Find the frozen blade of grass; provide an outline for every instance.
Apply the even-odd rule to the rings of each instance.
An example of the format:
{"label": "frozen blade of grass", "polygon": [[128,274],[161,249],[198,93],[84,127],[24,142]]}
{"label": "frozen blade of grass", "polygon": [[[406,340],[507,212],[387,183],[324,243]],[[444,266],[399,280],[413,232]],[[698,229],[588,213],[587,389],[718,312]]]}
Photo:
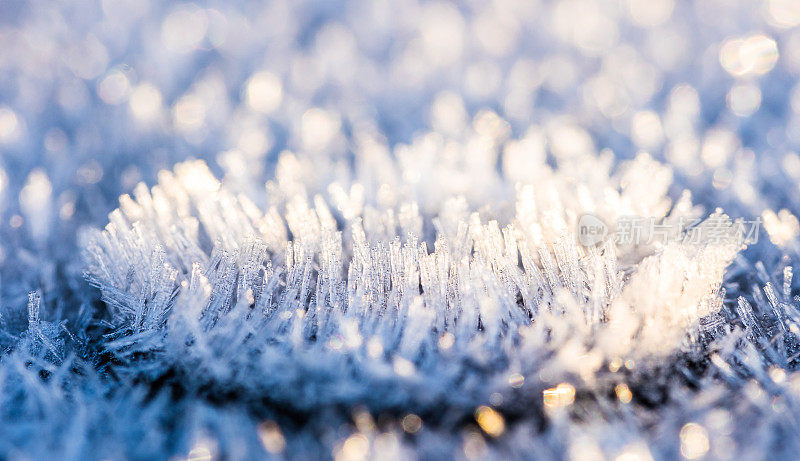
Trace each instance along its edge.
{"label": "frozen blade of grass", "polygon": [[28,294],[28,325],[29,329],[34,330],[39,330],[40,314],[40,309],[41,297],[37,292],[32,292]]}

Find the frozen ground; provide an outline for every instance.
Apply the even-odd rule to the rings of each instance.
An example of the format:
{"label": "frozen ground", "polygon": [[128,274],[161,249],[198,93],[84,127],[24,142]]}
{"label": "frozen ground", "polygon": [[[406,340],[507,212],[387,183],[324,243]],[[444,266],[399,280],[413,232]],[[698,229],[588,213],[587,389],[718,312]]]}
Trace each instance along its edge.
{"label": "frozen ground", "polygon": [[797,459],[800,448],[800,284],[792,274],[800,255],[800,4],[794,0],[663,0],[325,1],[163,3],[141,0],[51,2],[10,0],[0,3],[0,458],[5,459],[407,459]]}

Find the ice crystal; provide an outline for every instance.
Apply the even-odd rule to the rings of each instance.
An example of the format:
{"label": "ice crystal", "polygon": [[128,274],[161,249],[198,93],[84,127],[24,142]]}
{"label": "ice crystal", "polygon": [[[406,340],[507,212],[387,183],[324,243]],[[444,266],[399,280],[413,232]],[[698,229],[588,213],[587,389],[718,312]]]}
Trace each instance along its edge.
{"label": "ice crystal", "polygon": [[[159,184],[150,189],[140,183],[132,198],[124,195],[105,229],[86,236],[87,277],[101,291],[113,317],[105,348],[117,358],[116,372],[127,375],[143,373],[153,380],[153,363],[191,379],[190,388],[222,393],[237,389],[238,397],[267,396],[272,404],[312,413],[329,406],[361,404],[373,414],[407,408],[431,416],[444,404],[460,419],[494,395],[508,393],[508,377],[515,373],[530,377],[524,384],[533,389],[566,379],[583,389],[597,391],[611,361],[649,361],[678,352],[702,320],[721,309],[721,278],[743,243],[735,238],[719,243],[678,238],[663,245],[641,244],[620,248],[612,239],[597,247],[580,247],[576,234],[579,214],[596,213],[610,219],[633,206],[631,195],[649,189],[649,198],[638,195],[637,210],[667,223],[693,211],[686,195],[674,207],[664,195],[672,172],[643,155],[612,172],[606,159],[587,154],[566,163],[586,165],[587,181],[573,190],[579,169],[533,165],[542,177],[541,182],[493,192],[514,204],[474,212],[465,196],[427,200],[428,213],[406,197],[382,202],[360,182],[333,185],[309,199],[308,193],[279,167],[276,180],[268,185],[270,208],[264,211],[218,182],[202,161],[191,161],[159,174]],[[713,214],[697,228],[720,226],[725,236],[735,237],[733,223],[721,214]],[[644,186],[652,181],[636,170],[657,168],[664,179],[658,188]],[[398,185],[408,176],[401,165],[386,164]],[[498,436],[498,416],[482,416],[492,428],[487,433]],[[457,167],[446,165],[430,173],[444,176]],[[278,164],[296,161],[286,152]],[[468,378],[477,367],[481,380]],[[436,155],[424,150],[416,155]]]}

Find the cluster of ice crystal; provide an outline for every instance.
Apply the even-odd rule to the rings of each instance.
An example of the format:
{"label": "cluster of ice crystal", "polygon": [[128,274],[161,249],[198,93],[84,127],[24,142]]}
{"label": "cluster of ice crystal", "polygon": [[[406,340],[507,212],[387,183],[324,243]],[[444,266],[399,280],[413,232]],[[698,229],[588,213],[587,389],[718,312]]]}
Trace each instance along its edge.
{"label": "cluster of ice crystal", "polygon": [[[657,361],[676,352],[701,320],[719,311],[722,276],[742,245],[736,238],[727,243],[670,241],[661,248],[618,248],[613,239],[598,247],[581,248],[576,240],[577,216],[594,212],[609,219],[632,208],[667,223],[692,212],[687,196],[673,208],[664,194],[672,172],[644,155],[610,173],[608,159],[586,153],[552,169],[542,161],[530,165],[534,182],[492,192],[504,206],[474,212],[464,195],[446,199],[427,195],[427,212],[420,212],[413,187],[460,173],[459,161],[422,172],[408,185],[409,169],[386,161],[378,169],[402,190],[392,197],[359,183],[334,184],[312,198],[294,176],[297,159],[287,152],[279,159],[277,178],[267,185],[269,208],[265,211],[219,184],[201,160],[179,164],[173,173],[162,171],[156,187],[136,186],[134,197],[123,196],[106,229],[86,236],[88,279],[100,289],[111,314],[105,347],[115,358],[114,372],[130,379],[153,379],[154,363],[192,381],[183,385],[197,391],[263,396],[273,405],[313,414],[326,407],[363,405],[369,412],[412,411],[428,416],[462,419],[483,403],[509,392],[508,379],[519,375],[535,398],[547,387],[563,381],[596,390],[613,361]],[[415,156],[413,167],[428,163],[447,144],[440,140],[436,145],[399,147],[397,157]],[[505,142],[504,163],[513,161],[516,146],[527,139]],[[707,220],[733,234],[734,226],[721,214]],[[663,180],[655,184],[644,171],[658,170]]]}
{"label": "cluster of ice crystal", "polygon": [[0,397],[0,459],[249,459],[269,456],[296,459],[731,459],[796,458],[800,445],[800,286],[792,273],[800,260],[800,155],[800,4],[794,0],[599,0],[385,1],[153,2],[149,0],[12,1],[0,2]]}

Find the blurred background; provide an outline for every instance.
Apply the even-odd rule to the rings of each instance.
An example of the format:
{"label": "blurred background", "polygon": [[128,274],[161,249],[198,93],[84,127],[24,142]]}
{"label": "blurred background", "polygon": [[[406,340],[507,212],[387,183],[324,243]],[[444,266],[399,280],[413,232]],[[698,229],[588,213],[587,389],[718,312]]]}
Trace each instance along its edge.
{"label": "blurred background", "polygon": [[[141,180],[153,182],[155,172],[188,157],[202,158],[240,187],[261,187],[280,151],[287,149],[306,155],[337,159],[357,155],[366,136],[390,150],[429,130],[456,138],[482,108],[497,112],[517,137],[534,128],[545,136],[548,149],[612,149],[619,158],[646,151],[674,166],[683,180],[693,188],[751,205],[762,200],[746,181],[758,171],[762,180],[795,179],[800,171],[800,161],[793,152],[800,142],[800,89],[795,88],[800,65],[800,4],[792,0],[711,0],[696,2],[670,0],[378,1],[163,2],[120,0],[58,2],[7,0],[0,5],[0,159],[4,195],[2,227],[26,229],[26,237],[45,241],[46,234],[75,221],[101,223],[119,195]],[[38,213],[47,197],[53,213]]]}

